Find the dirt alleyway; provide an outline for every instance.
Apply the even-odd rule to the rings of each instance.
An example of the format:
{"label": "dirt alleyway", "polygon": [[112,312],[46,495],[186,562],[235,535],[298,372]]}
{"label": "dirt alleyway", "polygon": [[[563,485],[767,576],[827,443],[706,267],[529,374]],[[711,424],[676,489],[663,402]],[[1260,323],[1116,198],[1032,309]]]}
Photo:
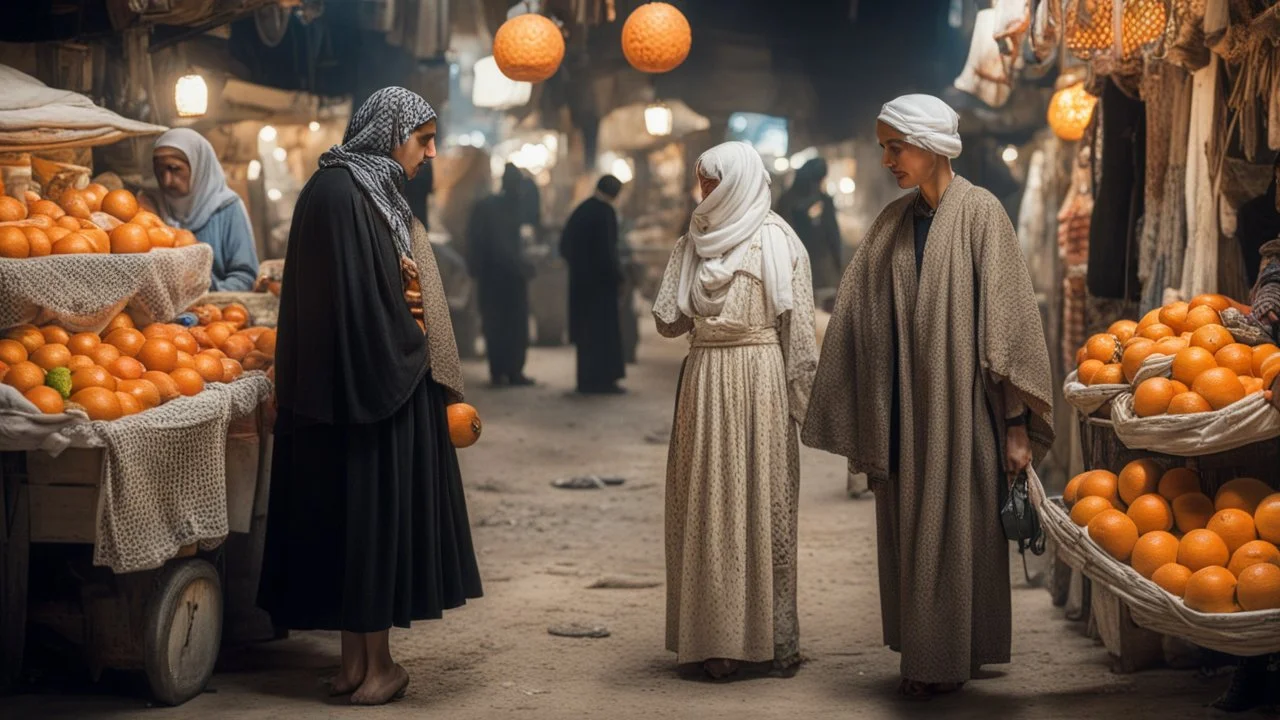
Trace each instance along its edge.
{"label": "dirt alleyway", "polygon": [[[3,718],[215,718],[227,720],[416,717],[446,717],[452,720],[599,718],[1019,718],[1158,717],[1164,720],[1206,717],[1205,705],[1226,681],[1199,682],[1189,671],[1160,670],[1125,677],[1110,673],[1105,651],[1080,635],[1039,589],[1027,588],[1014,564],[1014,662],[952,697],[921,705],[896,699],[897,656],[881,646],[875,564],[873,503],[846,499],[843,459],[803,450],[802,504],[800,510],[799,601],[802,650],[809,660],[796,677],[715,684],[678,678],[663,645],[665,598],[663,570],[663,500],[666,447],[659,441],[670,425],[676,373],[685,346],[647,334],[640,348],[641,364],[628,368],[628,396],[583,398],[567,395],[574,374],[572,348],[534,349],[528,370],[540,387],[497,391],[480,387],[486,373],[481,363],[467,365],[472,401],[487,423],[481,444],[461,453],[472,525],[487,596],[436,621],[393,632],[393,651],[413,677],[406,699],[384,708],[351,708],[325,698],[319,681],[337,666],[336,633],[294,633],[289,639],[228,654],[208,693],[179,708],[147,709],[138,695],[28,695],[0,700]],[[551,488],[555,478],[583,474],[625,477],[622,487],[574,491]],[[606,626],[611,634],[603,639],[571,639],[549,636],[547,627],[571,623]],[[588,589],[610,575],[658,582],[642,589]]]}

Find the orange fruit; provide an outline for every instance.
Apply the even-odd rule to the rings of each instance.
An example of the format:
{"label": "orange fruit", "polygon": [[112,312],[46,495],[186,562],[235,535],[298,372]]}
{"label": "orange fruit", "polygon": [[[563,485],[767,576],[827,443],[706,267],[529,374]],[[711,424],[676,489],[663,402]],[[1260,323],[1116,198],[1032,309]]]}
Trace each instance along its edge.
{"label": "orange fruit", "polygon": [[101,210],[123,222],[131,221],[139,210],[138,201],[129,191],[121,189],[108,192],[102,201]]}
{"label": "orange fruit", "polygon": [[1173,514],[1170,504],[1158,494],[1152,493],[1137,497],[1130,505],[1126,513],[1135,524],[1140,536],[1155,531],[1170,531],[1174,526]]}
{"label": "orange fruit", "polygon": [[75,355],[88,355],[101,344],[101,339],[97,334],[86,332],[82,332],[74,335],[69,338],[67,345],[69,350]]}
{"label": "orange fruit", "polygon": [[263,370],[272,365],[272,358],[259,351],[255,350],[249,353],[241,362],[246,371]]}
{"label": "orange fruit", "polygon": [[1246,396],[1262,392],[1264,391],[1263,379],[1247,376],[1240,376],[1240,381],[1245,391]]}
{"label": "orange fruit", "polygon": [[28,360],[29,353],[25,346],[17,340],[7,339],[0,340],[0,360],[9,365],[13,365]]}
{"label": "orange fruit", "polygon": [[465,403],[455,403],[447,406],[447,415],[450,435],[454,448],[465,448],[474,445],[480,438],[482,431],[482,424],[477,411],[474,407]]}
{"label": "orange fruit", "polygon": [[1189,305],[1189,309],[1193,309],[1205,305],[1220,313],[1225,310],[1231,307],[1230,300],[1223,295],[1215,294],[1203,294],[1197,296],[1190,301]]}
{"label": "orange fruit", "polygon": [[208,349],[213,348],[213,344],[207,334],[206,328],[202,326],[196,326],[188,329],[188,333],[195,339],[199,347],[203,349]]}
{"label": "orange fruit", "polygon": [[186,352],[193,355],[199,352],[200,348],[194,337],[184,329],[175,333],[171,339],[175,347],[180,351]]}
{"label": "orange fruit", "polygon": [[176,367],[181,368],[195,369],[196,365],[195,364],[194,356],[184,351],[178,349],[177,354]]}
{"label": "orange fruit", "polygon": [[247,308],[238,303],[232,303],[222,309],[222,317],[223,321],[231,323],[235,330],[241,329],[249,322],[249,316]]}
{"label": "orange fruit", "polygon": [[1201,373],[1192,384],[1192,390],[1205,399],[1214,410],[1220,410],[1244,398],[1245,394],[1245,389],[1238,376],[1228,368],[1212,368]]}
{"label": "orange fruit", "polygon": [[179,326],[162,323],[153,323],[140,329],[146,339],[161,338],[171,340],[176,333],[180,330]]}
{"label": "orange fruit", "polygon": [[155,214],[145,210],[139,210],[129,221],[141,225],[149,229],[165,227],[163,221]]}
{"label": "orange fruit", "polygon": [[55,344],[68,345],[70,338],[70,334],[64,329],[55,325],[48,325],[39,329],[46,344]]}
{"label": "orange fruit", "polygon": [[33,388],[44,384],[45,377],[45,371],[33,362],[23,361],[11,365],[4,377],[4,383],[13,387],[23,394]]}
{"label": "orange fruit", "polygon": [[272,337],[270,341],[270,351],[262,350],[268,354],[274,356],[275,344],[275,329],[264,327],[266,326],[250,326],[240,332],[251,339],[255,344],[259,342],[263,335],[270,334]]}
{"label": "orange fruit", "polygon": [[1085,345],[1088,358],[1108,364],[1118,361],[1120,357],[1120,341],[1116,336],[1106,333],[1101,333],[1090,337]]}
{"label": "orange fruit", "polygon": [[1213,411],[1213,409],[1207,401],[1201,396],[1194,392],[1186,392],[1176,395],[1171,401],[1168,410],[1168,414],[1172,415],[1193,414]]}
{"label": "orange fruit", "polygon": [[1254,520],[1250,514],[1239,509],[1230,508],[1216,512],[1207,524],[1206,529],[1215,533],[1224,540],[1230,553],[1234,553],[1246,544],[1257,539]]}
{"label": "orange fruit", "polygon": [[1222,485],[1215,495],[1214,504],[1216,510],[1235,509],[1242,510],[1252,516],[1261,504],[1265,500],[1276,491],[1265,483],[1253,478],[1236,478]]}
{"label": "orange fruit", "polygon": [[186,229],[179,229],[175,231],[175,237],[174,248],[182,248],[195,245],[198,241],[194,233]]}
{"label": "orange fruit", "polygon": [[692,35],[690,24],[683,14],[672,5],[662,2],[653,2],[639,5],[627,19],[622,30],[622,47],[625,58],[637,70],[647,73],[663,73],[675,69],[686,59],[691,49]]}
{"label": "orange fruit", "polygon": [[1069,506],[1074,504],[1077,500],[1080,486],[1088,473],[1086,472],[1073,477],[1066,485],[1062,496],[1065,503]]}
{"label": "orange fruit", "polygon": [[228,357],[226,353],[221,350],[214,348],[210,348],[202,351],[199,354],[207,355],[216,358],[220,360]]}
{"label": "orange fruit", "polygon": [[1240,607],[1247,611],[1255,611],[1280,609],[1280,566],[1269,564],[1257,564],[1247,568],[1240,574],[1236,588]]}
{"label": "orange fruit", "polygon": [[1189,341],[1183,338],[1171,337],[1167,337],[1156,342],[1152,350],[1153,355],[1175,356],[1179,352],[1189,347]]}
{"label": "orange fruit", "polygon": [[1200,347],[1215,355],[1224,348],[1235,343],[1234,337],[1226,328],[1215,324],[1208,324],[1194,331],[1191,340],[1192,347]]}
{"label": "orange fruit", "polygon": [[[1199,306],[1190,310],[1187,314],[1183,329],[1184,332],[1188,331],[1193,333],[1204,327],[1212,325],[1221,326],[1221,318],[1218,312],[1212,308],[1207,306]],[[1226,333],[1230,338],[1230,332]],[[1229,338],[1228,343],[1233,342]]]}
{"label": "orange fruit", "polygon": [[1106,364],[1094,374],[1091,379],[1090,385],[1113,385],[1124,384],[1123,367],[1118,363]]}
{"label": "orange fruit", "polygon": [[70,232],[76,232],[82,229],[79,219],[73,216],[68,215],[64,215],[55,221],[56,226],[67,230]]}
{"label": "orange fruit", "polygon": [[41,199],[32,204],[30,211],[32,216],[39,215],[45,216],[55,220],[64,216],[67,213],[53,201],[45,199]]}
{"label": "orange fruit", "polygon": [[1217,366],[1212,353],[1202,348],[1196,347],[1190,347],[1178,352],[1174,357],[1172,368],[1172,378],[1192,387],[1195,380],[1200,374]]}
{"label": "orange fruit", "polygon": [[179,368],[170,373],[170,377],[172,377],[182,395],[189,396],[193,396],[201,392],[204,388],[204,379],[196,370],[188,368]]}
{"label": "orange fruit", "polygon": [[1177,562],[1195,572],[1207,567],[1218,566],[1224,569],[1230,559],[1230,551],[1225,542],[1217,534],[1205,529],[1197,529],[1189,532],[1181,539]]}
{"label": "orange fruit", "polygon": [[222,344],[235,332],[235,328],[233,324],[225,321],[218,321],[212,323],[206,327],[206,332],[214,347],[221,348]]}
{"label": "orange fruit", "polygon": [[220,360],[211,356],[200,354],[193,357],[194,368],[200,375],[206,383],[217,382],[221,382],[225,372]]}
{"label": "orange fruit", "polygon": [[1118,476],[1106,470],[1097,470],[1087,473],[1079,489],[1079,497],[1100,497],[1110,501],[1118,500]]}
{"label": "orange fruit", "polygon": [[1153,582],[1166,591],[1180,598],[1185,594],[1186,586],[1192,574],[1189,569],[1174,562],[1170,562],[1157,569],[1150,578]]}
{"label": "orange fruit", "polygon": [[1109,509],[1099,513],[1090,520],[1087,526],[1089,537],[1113,557],[1123,562],[1128,562],[1139,539],[1138,529],[1132,519],[1118,509]]}
{"label": "orange fruit", "polygon": [[115,228],[110,234],[110,249],[112,253],[121,254],[143,253],[151,251],[151,243],[147,229],[132,223],[125,223]]}
{"label": "orange fruit", "polygon": [[33,353],[45,344],[44,336],[39,329],[32,325],[22,325],[10,329],[6,334],[6,338],[17,341],[22,344],[28,353]]}
{"label": "orange fruit", "polygon": [[106,367],[107,369],[115,378],[122,380],[136,380],[140,379],[145,371],[144,366],[134,358],[123,355]]}
{"label": "orange fruit", "polygon": [[59,367],[65,367],[71,359],[71,353],[65,345],[57,343],[49,343],[42,346],[30,355],[30,360],[46,371]]}
{"label": "orange fruit", "polygon": [[102,203],[109,191],[105,186],[99,183],[90,183],[84,190],[87,197],[92,195],[93,199],[90,203],[91,209],[95,212],[100,211]]}
{"label": "orange fruit", "polygon": [[8,227],[0,227],[0,258],[17,259],[23,259],[30,256],[30,244],[28,238],[21,228],[10,226]]}
{"label": "orange fruit", "polygon": [[224,372],[222,382],[227,383],[231,383],[243,373],[243,369],[239,362],[228,358],[224,358],[219,361],[222,365]]}
{"label": "orange fruit", "polygon": [[1213,501],[1201,492],[1191,492],[1179,496],[1172,501],[1172,507],[1174,512],[1175,524],[1178,530],[1183,533],[1205,528],[1215,512]]}
{"label": "orange fruit", "polygon": [[4,195],[0,195],[0,222],[11,222],[23,220],[27,217],[27,206],[21,201],[15,198]]}
{"label": "orange fruit", "polygon": [[1132,382],[1138,371],[1147,357],[1151,355],[1156,343],[1146,338],[1137,338],[1124,350],[1121,363],[1126,380]]}
{"label": "orange fruit", "polygon": [[1200,479],[1197,473],[1187,468],[1177,467],[1169,470],[1163,474],[1158,484],[1157,492],[1171,503],[1179,496],[1190,493],[1200,493]]}
{"label": "orange fruit", "polygon": [[1083,346],[1077,349],[1075,357],[1075,361],[1077,368],[1088,359],[1087,356],[1087,349]]}
{"label": "orange fruit", "polygon": [[1171,383],[1175,391],[1175,396],[1181,394],[1190,392],[1190,389],[1184,384],[1179,381],[1171,380]]}
{"label": "orange fruit", "polygon": [[1137,328],[1139,333],[1144,329],[1152,325],[1160,323],[1160,313],[1162,312],[1162,308],[1157,308],[1150,311],[1143,316],[1138,323]]}
{"label": "orange fruit", "polygon": [[32,388],[23,395],[44,414],[58,414],[63,412],[65,408],[62,396],[52,388],[41,385]]}
{"label": "orange fruit", "polygon": [[176,382],[169,374],[158,371],[149,371],[143,374],[143,380],[150,382],[156,387],[159,394],[161,403],[168,402],[180,396],[181,392]]}
{"label": "orange fruit", "polygon": [[138,399],[128,392],[116,391],[116,394],[121,407],[122,417],[139,413],[144,409]]}
{"label": "orange fruit", "polygon": [[177,349],[171,341],[160,337],[155,337],[144,342],[136,357],[148,370],[163,372],[171,372],[177,368]]}
{"label": "orange fruit", "polygon": [[174,247],[176,237],[172,229],[165,227],[151,227],[146,230],[152,248],[170,248]]}
{"label": "orange fruit", "polygon": [[1209,566],[1194,572],[1188,580],[1184,596],[1184,602],[1188,608],[1205,613],[1229,613],[1237,611],[1235,600],[1235,593],[1238,579],[1223,567]]}
{"label": "orange fruit", "polygon": [[49,238],[48,234],[42,229],[34,227],[26,227],[22,229],[28,241],[29,249],[29,257],[44,257],[52,254],[52,242]]}
{"label": "orange fruit", "polygon": [[1075,525],[1086,527],[1095,516],[1102,512],[1115,509],[1111,501],[1104,498],[1092,496],[1087,496],[1079,499],[1071,509],[1070,516]]}
{"label": "orange fruit", "polygon": [[1162,323],[1156,323],[1145,328],[1139,332],[1139,336],[1144,338],[1158,341],[1163,339],[1172,338],[1176,336],[1174,329]]}
{"label": "orange fruit", "polygon": [[146,379],[129,379],[118,382],[117,392],[128,393],[137,399],[143,409],[149,409],[158,406],[161,401],[160,392],[154,383]]}
{"label": "orange fruit", "polygon": [[1077,378],[1079,382],[1085,385],[1091,385],[1094,376],[1105,366],[1102,362],[1097,360],[1087,360],[1079,365],[1077,372]]}
{"label": "orange fruit", "polygon": [[1180,543],[1177,538],[1168,532],[1162,531],[1153,531],[1141,535],[1133,549],[1131,559],[1131,565],[1143,578],[1151,579],[1155,572],[1166,564],[1175,563]]}
{"label": "orange fruit", "polygon": [[96,365],[74,371],[71,376],[72,384],[71,392],[74,394],[89,387],[100,387],[114,392],[117,387],[117,380],[103,367]]}
{"label": "orange fruit", "polygon": [[135,329],[135,325],[132,319],[127,313],[122,312],[113,317],[101,334],[104,338],[112,332],[119,329]]}
{"label": "orange fruit", "polygon": [[1280,545],[1280,493],[1275,493],[1264,498],[1257,506],[1254,512],[1254,518],[1259,537],[1274,544]]}
{"label": "orange fruit", "polygon": [[1130,504],[1140,496],[1156,493],[1160,477],[1164,474],[1162,468],[1151,459],[1144,458],[1130,462],[1122,470],[1117,478],[1118,495],[1126,504]]}
{"label": "orange fruit", "polygon": [[513,81],[537,83],[549,79],[558,69],[565,53],[564,39],[559,28],[548,18],[532,13],[526,13],[510,18],[499,27],[493,38],[492,49],[494,60],[504,76]]}
{"label": "orange fruit", "polygon": [[230,358],[238,361],[243,359],[247,354],[255,349],[255,345],[247,336],[239,335],[234,335],[226,339],[221,346],[221,350]]}
{"label": "orange fruit", "polygon": [[59,199],[59,205],[66,211],[69,216],[80,219],[89,219],[91,214],[88,204],[81,191],[76,189],[68,189],[64,191]]}
{"label": "orange fruit", "polygon": [[1137,322],[1130,320],[1119,320],[1114,323],[1108,328],[1107,332],[1112,335],[1116,336],[1122,343],[1134,338],[1137,332]]}
{"label": "orange fruit", "polygon": [[1134,393],[1134,409],[1138,417],[1148,417],[1165,414],[1171,401],[1176,393],[1172,382],[1165,378],[1157,377],[1145,380],[1138,386]]}
{"label": "orange fruit", "polygon": [[45,230],[46,234],[54,245],[53,254],[59,254],[56,249],[57,241],[58,241],[68,236],[72,232],[64,228],[55,226]]}
{"label": "orange fruit", "polygon": [[86,355],[73,355],[67,365],[68,369],[73,372],[77,370],[95,365],[93,359]]}
{"label": "orange fruit", "polygon": [[1169,327],[1176,333],[1184,332],[1189,309],[1188,303],[1182,302],[1174,302],[1162,308],[1159,314],[1159,322]]}
{"label": "orange fruit", "polygon": [[132,358],[136,358],[145,343],[146,339],[141,332],[133,328],[126,328],[122,327],[114,330],[106,336],[105,342],[117,348],[122,355]]}
{"label": "orange fruit", "polygon": [[1268,563],[1280,566],[1280,550],[1273,544],[1264,540],[1255,540],[1244,544],[1233,553],[1227,569],[1238,577],[1245,568],[1260,563]]}
{"label": "orange fruit", "polygon": [[109,235],[104,231],[96,227],[83,229],[79,233],[91,240],[97,253],[106,254],[111,252],[111,245]]}
{"label": "orange fruit", "polygon": [[99,345],[90,352],[89,356],[96,364],[105,368],[123,355],[115,346],[103,343]]}
{"label": "orange fruit", "polygon": [[115,391],[96,386],[86,388],[72,395],[70,401],[83,407],[91,420],[108,421],[119,419],[122,415],[122,410],[119,399]]}
{"label": "orange fruit", "polygon": [[1273,356],[1280,352],[1280,348],[1273,344],[1266,344],[1257,346],[1252,349],[1252,355],[1251,374],[1258,377],[1262,377],[1262,363]]}
{"label": "orange fruit", "polygon": [[[1239,343],[1230,343],[1216,352],[1214,358],[1218,366],[1227,368],[1241,376],[1252,376],[1252,347]],[[1202,328],[1199,332],[1202,332],[1209,328]]]}
{"label": "orange fruit", "polygon": [[91,254],[97,252],[96,247],[90,239],[78,232],[73,232],[54,242],[52,248],[52,254],[56,255],[67,254]]}

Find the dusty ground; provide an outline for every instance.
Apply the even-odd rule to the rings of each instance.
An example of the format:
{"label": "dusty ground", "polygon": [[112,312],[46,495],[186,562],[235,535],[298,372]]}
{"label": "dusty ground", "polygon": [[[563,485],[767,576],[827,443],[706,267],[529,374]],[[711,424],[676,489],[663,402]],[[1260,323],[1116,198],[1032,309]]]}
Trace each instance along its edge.
{"label": "dusty ground", "polygon": [[[872,504],[845,499],[843,462],[821,453],[805,451],[800,534],[800,606],[803,649],[810,660],[793,679],[764,678],[724,685],[678,678],[663,647],[664,589],[593,590],[586,587],[605,575],[661,579],[665,446],[645,439],[667,431],[682,343],[646,337],[627,384],[635,392],[623,398],[584,399],[567,396],[573,372],[571,349],[534,350],[529,369],[543,384],[540,388],[499,392],[476,389],[471,398],[488,422],[482,444],[462,454],[471,515],[487,596],[439,621],[393,633],[393,649],[413,677],[407,698],[387,708],[355,709],[324,699],[319,680],[337,667],[337,636],[329,633],[304,633],[227,656],[208,693],[177,709],[149,709],[137,694],[88,688],[74,693],[0,699],[0,718],[212,718],[227,719],[438,717],[454,720],[510,718],[877,718],[938,716],[968,718],[1201,718],[1211,714],[1204,706],[1226,684],[1224,679],[1205,681],[1188,671],[1160,670],[1125,676],[1111,674],[1107,655],[1056,610],[1043,590],[1027,588],[1016,566],[1014,662],[952,697],[922,705],[896,700],[897,656],[880,646]],[[627,477],[624,487],[593,491],[564,491],[549,486],[556,477],[587,472]],[[547,626],[571,622],[606,626],[613,635],[597,641],[549,636]],[[470,381],[478,388],[486,374],[479,364],[469,367]]]}

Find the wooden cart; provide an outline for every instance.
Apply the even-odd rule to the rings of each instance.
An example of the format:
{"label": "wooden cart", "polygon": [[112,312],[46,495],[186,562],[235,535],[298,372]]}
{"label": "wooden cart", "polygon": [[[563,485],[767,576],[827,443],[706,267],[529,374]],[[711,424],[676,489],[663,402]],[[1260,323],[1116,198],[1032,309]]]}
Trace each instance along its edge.
{"label": "wooden cart", "polygon": [[[41,624],[82,648],[95,679],[104,668],[144,671],[155,701],[178,706],[202,692],[210,679],[224,639],[224,612],[233,617],[251,615],[265,529],[269,460],[261,411],[231,424],[227,439],[227,488],[229,525],[233,533],[224,550],[198,554],[191,545],[158,569],[118,575],[103,568],[87,568],[77,596],[29,602],[30,556],[33,544],[94,544],[103,449],[67,449],[55,459],[43,452],[3,453],[0,481],[4,489],[0,529],[0,692],[14,682],[21,673],[27,626]],[[236,589],[233,607],[226,608],[227,584]]]}

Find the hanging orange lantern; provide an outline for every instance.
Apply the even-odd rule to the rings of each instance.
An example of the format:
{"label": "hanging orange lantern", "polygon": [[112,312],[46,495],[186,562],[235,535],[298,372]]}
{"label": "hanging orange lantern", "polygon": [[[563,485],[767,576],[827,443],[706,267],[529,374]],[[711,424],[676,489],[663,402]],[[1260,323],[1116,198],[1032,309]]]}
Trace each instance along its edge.
{"label": "hanging orange lantern", "polygon": [[1077,82],[1055,92],[1050,102],[1048,112],[1048,122],[1057,137],[1064,141],[1073,142],[1081,140],[1093,114],[1098,98],[1085,90],[1083,82]]}
{"label": "hanging orange lantern", "polygon": [[527,13],[509,19],[498,29],[493,42],[493,57],[501,73],[511,80],[519,82],[542,82],[554,75],[562,62],[565,52],[564,38],[558,26],[548,18],[537,14]]}
{"label": "hanging orange lantern", "polygon": [[684,62],[690,52],[692,41],[691,28],[685,16],[672,5],[662,2],[650,2],[636,9],[628,18],[622,30],[622,48],[627,61],[638,70],[648,73],[663,73],[674,69]]}
{"label": "hanging orange lantern", "polygon": [[[1067,49],[1082,59],[1089,59],[1097,53],[1112,50],[1114,45],[1114,16],[1116,0],[1072,0],[1067,10],[1067,31],[1065,41]],[[1158,41],[1165,32],[1169,16],[1168,0],[1124,0],[1121,18],[1121,49],[1124,57],[1129,58],[1145,46]]]}

